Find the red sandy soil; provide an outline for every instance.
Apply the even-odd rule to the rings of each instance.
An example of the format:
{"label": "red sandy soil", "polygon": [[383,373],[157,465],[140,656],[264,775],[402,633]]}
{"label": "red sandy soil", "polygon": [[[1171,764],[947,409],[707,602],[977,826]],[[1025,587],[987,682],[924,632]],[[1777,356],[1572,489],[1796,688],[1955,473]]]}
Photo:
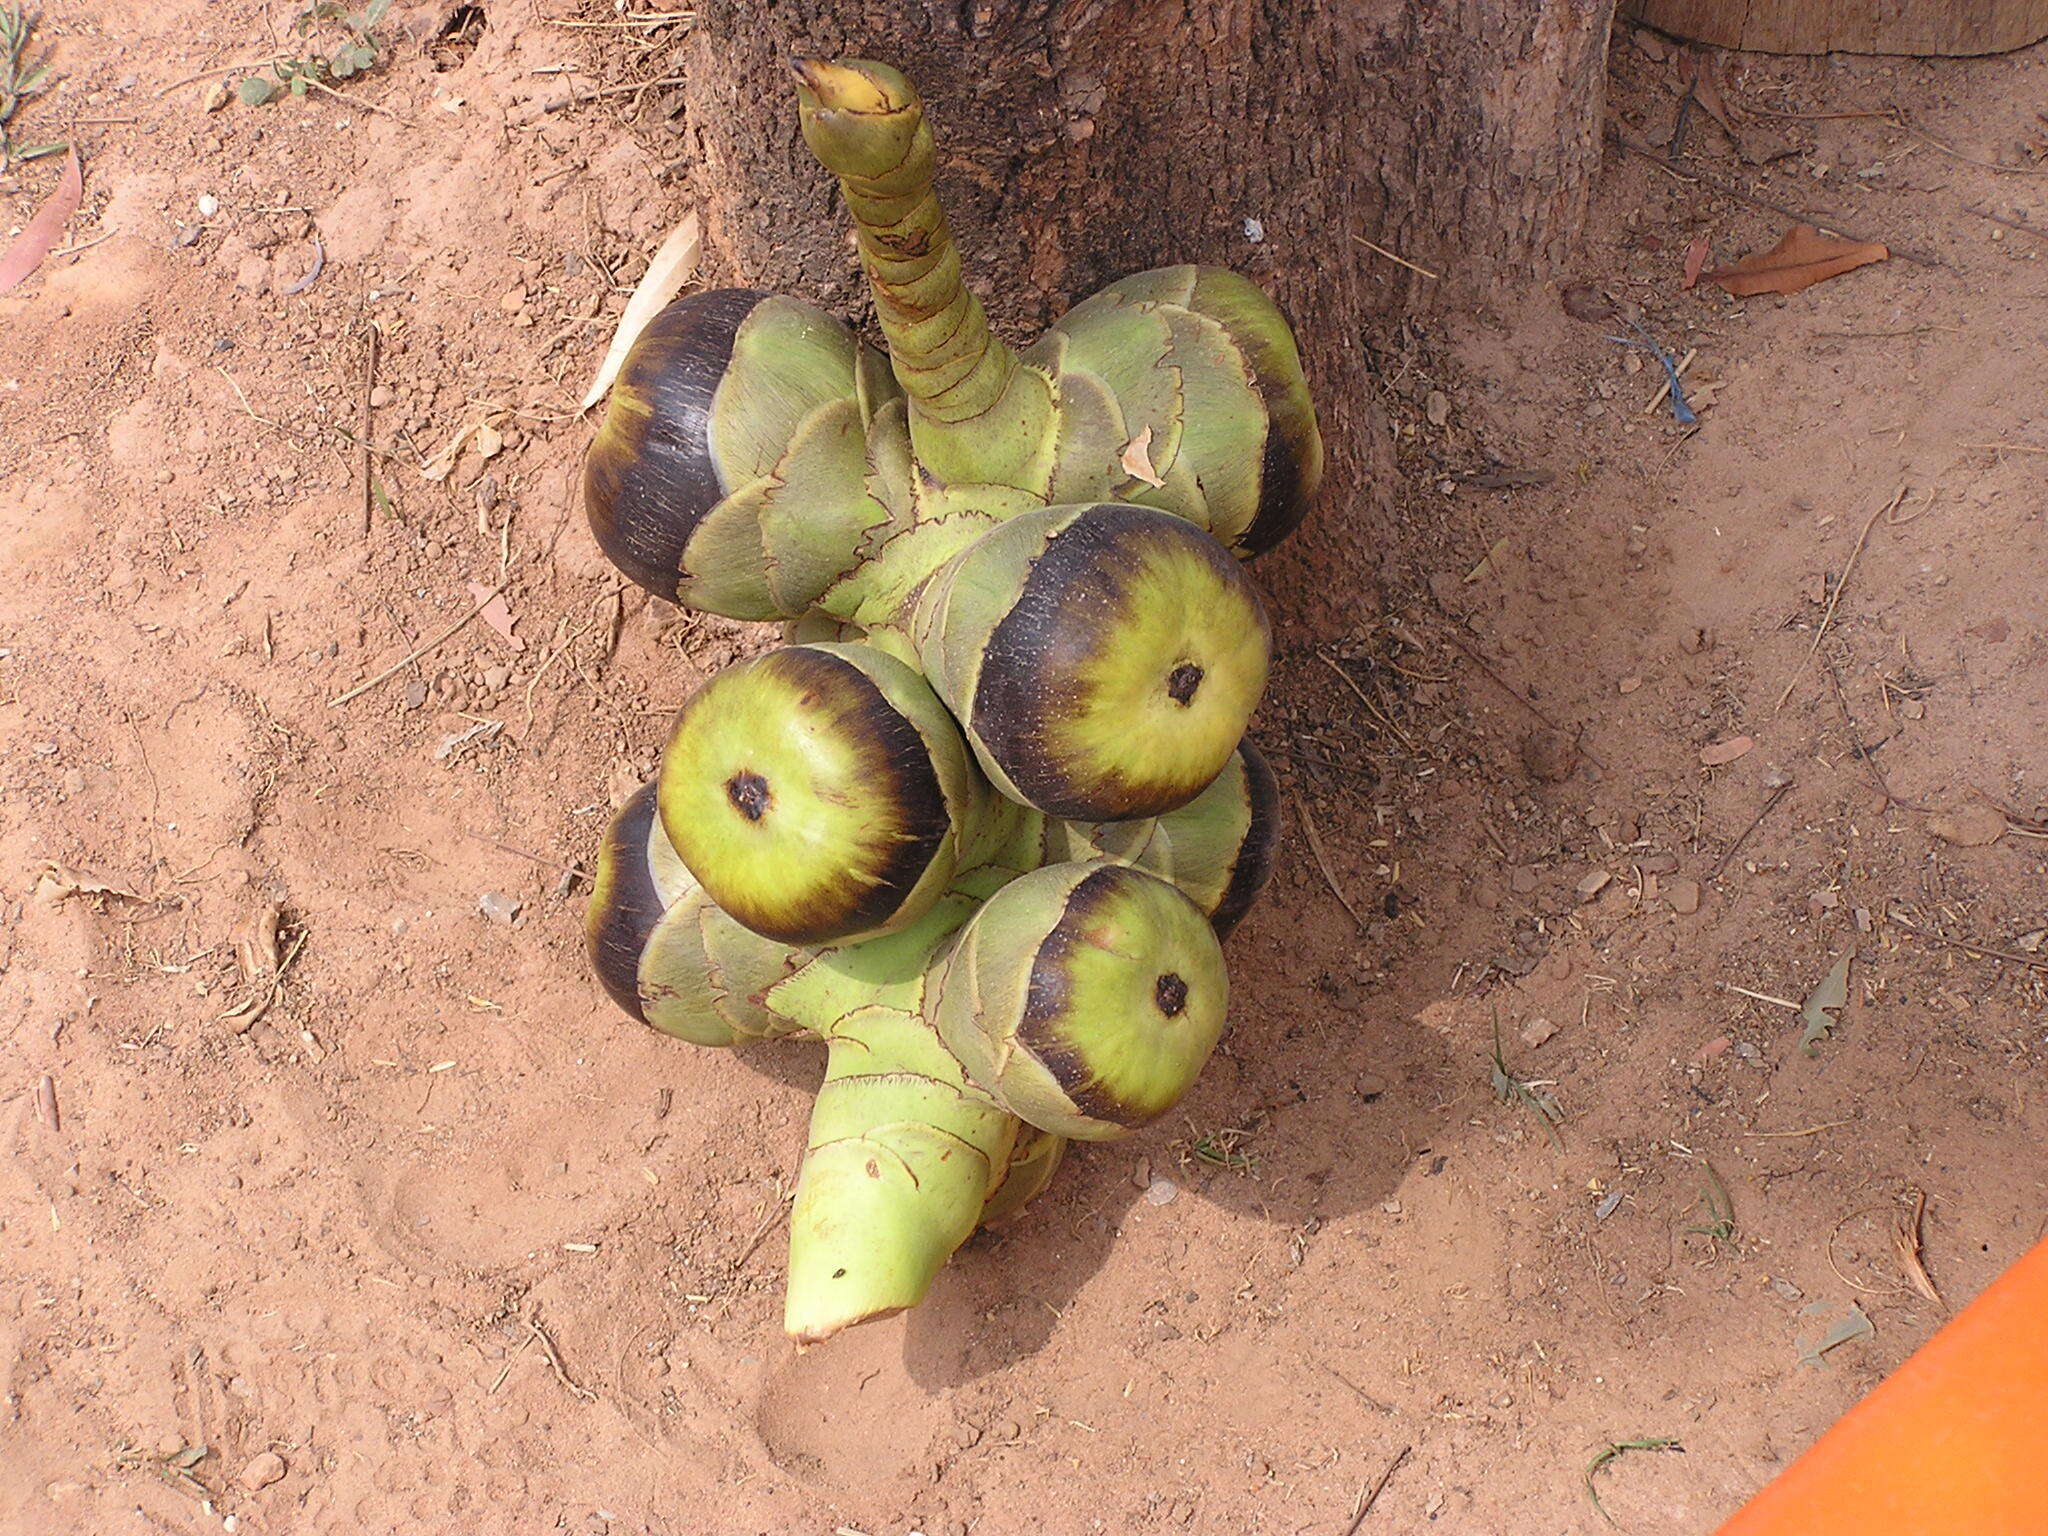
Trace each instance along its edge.
{"label": "red sandy soil", "polygon": [[[443,7],[398,5],[389,67],[330,96],[208,111],[209,66],[268,55],[289,8],[77,0],[43,19],[61,89],[24,111],[31,130],[81,123],[88,191],[64,255],[0,302],[0,1030],[0,1529],[29,1533],[389,1531],[1343,1533],[1396,1460],[1360,1531],[1600,1532],[1584,1469],[1610,1442],[1670,1437],[1599,1471],[1603,1505],[1627,1531],[1706,1532],[2041,1232],[2048,848],[2047,435],[2048,240],[2048,195],[2034,110],[2048,95],[2043,52],[1970,62],[1723,60],[1744,151],[1697,113],[1679,175],[1615,150],[1581,272],[1691,366],[1697,432],[1649,405],[1659,370],[1564,311],[1555,284],[1482,309],[1426,310],[1375,340],[1404,480],[1383,574],[1344,645],[1284,656],[1258,729],[1289,785],[1280,875],[1232,945],[1238,1027],[1173,1125],[1074,1155],[1026,1218],[962,1251],[921,1309],[797,1355],[779,1332],[782,1212],[819,1063],[802,1048],[696,1052],[627,1023],[585,974],[577,885],[614,801],[652,767],[673,704],[763,634],[622,594],[583,530],[572,489],[589,425],[573,409],[645,256],[685,210],[659,91],[567,107],[556,66],[600,67],[562,0],[511,0],[437,41]],[[1894,244],[1900,255],[1781,301],[1679,291],[1685,249],[1706,235],[1718,262],[1774,242],[1789,220],[1715,193],[1701,172]],[[1614,119],[1636,141],[1670,131],[1676,66],[1618,38]],[[589,85],[661,75],[674,34],[630,27]],[[1792,1009],[1853,954],[1840,1022],[1808,1052]],[[331,701],[452,625],[502,580],[505,606],[346,704]],[[50,161],[0,179],[0,231],[22,224],[55,179]],[[430,481],[420,465],[478,423],[503,445]],[[1940,1302],[1915,1290],[1893,1232],[1921,1204],[1920,1254]],[[1462,478],[1500,466],[1547,470],[1547,484],[1491,490]],[[1494,1091],[1495,1024],[1506,1069],[1562,1116]],[[1856,1307],[1874,1330],[1810,1353]],[[378,492],[365,531],[364,407]]]}

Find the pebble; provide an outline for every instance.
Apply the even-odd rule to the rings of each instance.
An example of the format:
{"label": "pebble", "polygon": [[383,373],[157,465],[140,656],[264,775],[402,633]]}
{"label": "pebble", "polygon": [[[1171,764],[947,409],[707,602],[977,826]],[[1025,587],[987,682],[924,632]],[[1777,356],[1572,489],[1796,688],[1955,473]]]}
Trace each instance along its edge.
{"label": "pebble", "polygon": [[211,219],[218,214],[220,206],[217,198],[211,194],[201,194],[197,200],[197,211],[202,219]]}
{"label": "pebble", "polygon": [[1470,899],[1473,905],[1483,910],[1495,910],[1504,897],[1498,880],[1490,874],[1481,874],[1473,878],[1470,891]]}
{"label": "pebble", "polygon": [[1608,1191],[1595,1208],[1596,1220],[1604,1220],[1611,1216],[1624,1200],[1624,1192],[1618,1189]]}
{"label": "pebble", "polygon": [[1517,894],[1525,895],[1534,892],[1538,883],[1536,872],[1531,868],[1525,866],[1516,868],[1511,872],[1510,881],[1511,889]]}
{"label": "pebble", "polygon": [[1699,755],[1702,765],[1710,767],[1720,766],[1733,762],[1751,751],[1755,745],[1754,739],[1746,735],[1740,735],[1733,738],[1712,744],[1703,749]]}
{"label": "pebble", "polygon": [[1604,870],[1594,870],[1577,883],[1576,891],[1580,901],[1591,901],[1598,897],[1601,892],[1612,880],[1612,874]]}
{"label": "pebble", "polygon": [[1927,829],[1934,837],[1956,846],[1969,847],[1985,846],[1999,840],[2007,830],[2007,817],[1993,807],[1979,803],[1968,805],[1951,812],[1938,813],[1928,818]]}
{"label": "pebble", "polygon": [[515,921],[523,905],[517,898],[503,892],[491,891],[480,896],[478,907],[481,913],[492,921],[509,926]]}
{"label": "pebble", "polygon": [[1803,1299],[1803,1291],[1794,1283],[1786,1279],[1774,1277],[1771,1281],[1772,1288],[1785,1300],[1795,1302]]}
{"label": "pebble", "polygon": [[388,386],[379,384],[373,388],[369,397],[369,403],[373,409],[383,409],[388,407],[396,400],[395,392]]}
{"label": "pebble", "polygon": [[1425,402],[1425,416],[1432,426],[1442,427],[1447,423],[1450,413],[1449,400],[1442,390],[1433,389],[1428,392]]}
{"label": "pebble", "polygon": [[1569,778],[1577,766],[1579,754],[1573,738],[1563,732],[1546,728],[1530,732],[1521,742],[1521,756],[1525,767],[1532,777],[1542,782],[1561,782]]}
{"label": "pebble", "polygon": [[1558,1034],[1558,1026],[1545,1017],[1536,1017],[1520,1031],[1521,1038],[1526,1045],[1532,1048],[1539,1048]]}
{"label": "pebble", "polygon": [[1730,1049],[1732,1042],[1730,1036],[1722,1035],[1707,1042],[1695,1054],[1693,1060],[1696,1064],[1712,1060]]}
{"label": "pebble", "polygon": [[1665,895],[1674,911],[1682,915],[1690,915],[1698,911],[1701,901],[1701,889],[1698,881],[1683,876],[1671,880]]}
{"label": "pebble", "polygon": [[1144,1196],[1147,1202],[1155,1206],[1165,1206],[1177,1198],[1179,1187],[1172,1180],[1162,1176],[1155,1176],[1146,1188]]}
{"label": "pebble", "polygon": [[483,684],[488,691],[495,693],[504,689],[510,681],[510,669],[502,665],[494,665],[484,669],[482,675]]}
{"label": "pebble", "polygon": [[266,1451],[251,1459],[242,1470],[239,1480],[244,1489],[255,1491],[275,1483],[285,1476],[288,1464],[276,1453]]}
{"label": "pebble", "polygon": [[1620,680],[1617,686],[1620,694],[1626,696],[1640,689],[1644,681],[1639,675],[1631,675]]}

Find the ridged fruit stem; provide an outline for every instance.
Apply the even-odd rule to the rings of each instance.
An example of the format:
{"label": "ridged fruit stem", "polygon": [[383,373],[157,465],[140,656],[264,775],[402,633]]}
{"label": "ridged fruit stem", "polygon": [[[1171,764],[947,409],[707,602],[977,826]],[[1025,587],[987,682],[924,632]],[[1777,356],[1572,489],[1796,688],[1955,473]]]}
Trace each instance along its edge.
{"label": "ridged fruit stem", "polygon": [[919,99],[904,77],[883,65],[802,60],[793,63],[801,87],[804,133],[818,159],[840,179],[897,377],[921,413],[938,422],[957,422],[983,413],[996,401],[1016,366],[1016,356],[990,330],[983,307],[962,281],[961,261],[933,189],[935,145]]}
{"label": "ridged fruit stem", "polygon": [[933,188],[936,153],[921,101],[904,75],[888,66],[865,61],[828,62],[795,60],[804,137],[815,155],[840,181],[895,373],[908,398],[910,438],[929,495],[962,485],[1005,487],[1020,506],[1043,503],[1058,425],[1049,382],[992,333],[983,306],[963,282],[961,260]]}

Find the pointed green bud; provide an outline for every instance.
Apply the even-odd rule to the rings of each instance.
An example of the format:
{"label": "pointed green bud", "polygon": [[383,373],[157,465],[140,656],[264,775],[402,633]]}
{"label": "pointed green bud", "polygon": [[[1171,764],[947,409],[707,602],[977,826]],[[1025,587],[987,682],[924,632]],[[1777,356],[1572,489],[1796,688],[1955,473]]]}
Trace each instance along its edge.
{"label": "pointed green bud", "polygon": [[784,1329],[801,1344],[820,1341],[850,1325],[898,1312],[921,1301],[945,1260],[972,1233],[1011,1157],[1021,1129],[1017,1121],[970,1081],[917,1014],[871,1005],[840,1019],[830,1034],[826,1074],[811,1120],[809,1143],[793,1201]]}
{"label": "pointed green bud", "polygon": [[779,649],[728,668],[699,689],[683,706],[661,766],[659,818],[685,864],[722,909],[752,931],[786,943],[812,945],[893,931],[914,922],[932,907],[957,872],[962,836],[972,836],[983,814],[986,791],[952,720],[922,678],[902,662],[866,645],[816,644]]}
{"label": "pointed green bud", "polygon": [[1089,822],[1158,815],[1193,801],[1228,761],[1264,688],[1270,657],[1270,630],[1263,606],[1239,565],[1215,540],[1173,515],[1125,504],[1107,503],[1020,514],[998,525],[935,573],[918,598],[911,637],[932,686],[964,725],[982,767],[1004,794],[1053,815]]}
{"label": "pointed green bud", "polygon": [[992,896],[965,928],[935,978],[929,1006],[939,1034],[973,1079],[1027,1124],[1078,1140],[1111,1138],[1159,1117],[1182,1096],[1206,1062],[1223,1030],[1228,987],[1219,943],[1202,911],[1172,885],[1131,866],[1098,862],[1052,865],[1020,877]]}

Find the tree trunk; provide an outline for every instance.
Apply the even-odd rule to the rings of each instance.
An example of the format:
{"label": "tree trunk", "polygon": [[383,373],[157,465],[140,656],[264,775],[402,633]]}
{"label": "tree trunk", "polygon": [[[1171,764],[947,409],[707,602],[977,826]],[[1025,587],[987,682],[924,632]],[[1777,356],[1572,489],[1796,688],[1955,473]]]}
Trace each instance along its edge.
{"label": "tree trunk", "polygon": [[1632,19],[1677,37],[1747,51],[1812,54],[1837,51],[1878,54],[1967,56],[2007,51],[2028,46],[2048,36],[2048,0],[1628,0],[1623,9]]}
{"label": "tree trunk", "polygon": [[[1547,275],[1569,255],[1584,219],[1599,152],[1605,54],[1613,0],[849,0],[699,0],[685,73],[688,119],[711,240],[741,282],[798,294],[857,317],[866,309],[842,209],[801,141],[786,61],[793,55],[875,58],[904,68],[924,94],[941,150],[940,189],[972,281],[1000,329],[1020,341],[1101,284],[1142,268],[1191,261],[1233,266],[1266,285],[1294,320],[1319,406],[1331,461],[1320,509],[1265,575],[1282,614],[1326,635],[1354,626],[1370,606],[1376,499],[1390,456],[1362,337],[1392,313]],[[1434,281],[1374,250],[1365,241],[1440,275]]]}

